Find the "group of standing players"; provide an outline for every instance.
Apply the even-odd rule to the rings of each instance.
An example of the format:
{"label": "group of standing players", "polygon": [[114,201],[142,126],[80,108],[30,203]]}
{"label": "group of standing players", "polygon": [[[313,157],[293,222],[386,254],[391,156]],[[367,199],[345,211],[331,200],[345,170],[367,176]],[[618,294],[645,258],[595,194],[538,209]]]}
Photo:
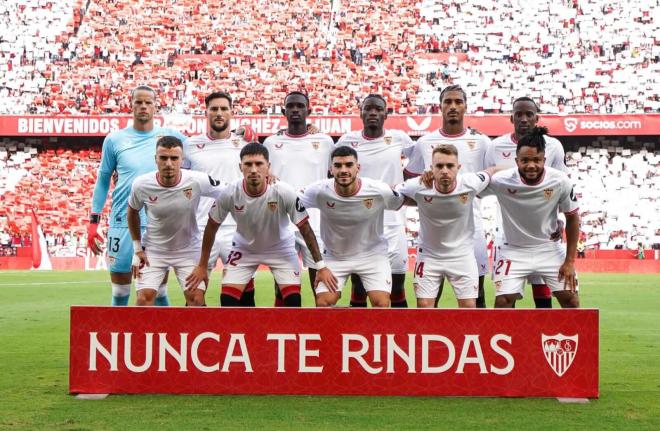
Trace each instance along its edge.
{"label": "group of standing players", "polygon": [[[418,307],[436,307],[446,279],[452,286],[460,308],[485,307],[484,278],[489,269],[479,197],[496,195],[499,217],[493,264],[496,307],[514,307],[529,277],[537,308],[551,307],[553,293],[562,307],[579,307],[574,265],[579,229],[577,196],[565,171],[563,147],[542,128],[537,127],[538,109],[532,98],[515,99],[511,119],[515,131],[493,140],[463,125],[468,100],[460,86],[447,86],[440,95],[442,127],[414,142],[403,131],[384,129],[388,105],[381,95],[367,95],[359,108],[364,130],[347,133],[336,142],[307,125],[310,106],[307,94],[291,91],[283,102],[288,128],[258,144],[251,130],[231,131],[232,104],[231,95],[219,91],[206,97],[207,134],[187,138],[174,130],[153,126],[157,94],[147,86],[134,89],[132,96],[133,124],[105,138],[88,230],[88,243],[93,252],[100,253],[103,240],[97,231],[112,176],[116,176],[107,242],[114,305],[127,305],[133,276],[136,280],[137,305],[167,305],[167,274],[173,268],[189,305],[203,305],[210,272],[220,257],[224,265],[220,304],[224,306],[254,306],[254,274],[260,264],[269,266],[275,279],[275,306],[301,306],[301,262],[307,267],[317,306],[335,306],[349,276],[352,282],[351,306],[396,307],[407,307],[404,284],[409,259],[402,205],[415,205],[419,208],[420,228],[414,281]],[[566,243],[561,242],[563,226],[557,215],[566,214]],[[409,159],[404,171],[402,157]]]}

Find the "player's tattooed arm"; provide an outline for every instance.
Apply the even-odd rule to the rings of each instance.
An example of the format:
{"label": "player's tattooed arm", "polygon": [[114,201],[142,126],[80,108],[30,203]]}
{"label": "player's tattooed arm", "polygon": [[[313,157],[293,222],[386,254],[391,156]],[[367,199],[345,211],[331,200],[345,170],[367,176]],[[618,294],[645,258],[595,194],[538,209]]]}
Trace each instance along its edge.
{"label": "player's tattooed arm", "polygon": [[317,271],[315,283],[323,282],[331,292],[336,292],[338,286],[337,283],[337,279],[329,268],[325,266],[320,251],[316,237],[308,221],[307,220],[298,226],[298,228],[312,256],[314,261],[317,265]]}
{"label": "player's tattooed arm", "polygon": [[220,225],[216,221],[209,217],[203,236],[201,252],[198,264],[193,270],[191,274],[186,279],[186,287],[191,290],[196,289],[202,281],[208,286],[208,263],[211,251],[215,241],[215,237]]}
{"label": "player's tattooed arm", "polygon": [[560,281],[564,280],[564,286],[565,290],[575,291],[577,286],[576,279],[576,274],[574,264],[577,252],[577,244],[579,237],[579,214],[575,213],[571,214],[566,213],[566,230],[567,242],[566,257],[559,270],[558,279]]}

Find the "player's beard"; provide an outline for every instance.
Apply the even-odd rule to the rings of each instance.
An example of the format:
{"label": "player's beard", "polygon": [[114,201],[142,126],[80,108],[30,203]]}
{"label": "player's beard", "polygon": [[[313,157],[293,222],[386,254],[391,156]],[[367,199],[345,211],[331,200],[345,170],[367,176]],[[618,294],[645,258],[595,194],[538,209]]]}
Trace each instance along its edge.
{"label": "player's beard", "polygon": [[216,126],[214,122],[211,122],[210,126],[213,131],[220,133],[226,131],[229,126],[229,122],[226,122],[226,121],[221,125],[223,126]]}

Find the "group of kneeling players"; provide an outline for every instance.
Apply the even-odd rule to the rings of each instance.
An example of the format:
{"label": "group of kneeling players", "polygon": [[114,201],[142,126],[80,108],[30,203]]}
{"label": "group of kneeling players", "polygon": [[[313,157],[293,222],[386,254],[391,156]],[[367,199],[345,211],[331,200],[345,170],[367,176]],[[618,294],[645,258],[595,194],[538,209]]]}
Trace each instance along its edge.
{"label": "group of kneeling players", "polygon": [[[489,195],[497,196],[499,221],[493,252],[492,274],[495,287],[495,307],[513,307],[523,294],[526,280],[532,282],[536,307],[550,307],[553,294],[562,307],[579,307],[574,263],[579,232],[578,198],[565,171],[562,145],[537,124],[539,110],[532,99],[524,97],[514,100],[511,119],[515,131],[493,141],[463,124],[467,103],[465,92],[457,85],[443,89],[440,100],[443,122],[440,129],[413,142],[403,131],[384,129],[388,104],[379,94],[366,96],[359,107],[364,130],[344,134],[337,143],[307,125],[310,103],[306,93],[290,92],[283,102],[288,128],[258,144],[250,128],[231,131],[232,105],[231,95],[219,91],[206,97],[207,134],[187,138],[173,130],[153,126],[157,94],[150,87],[138,87],[132,93],[133,125],[109,135],[105,140],[88,229],[88,244],[94,253],[102,252],[98,226],[112,176],[116,175],[107,243],[114,305],[127,305],[133,276],[136,280],[137,305],[167,305],[167,275],[173,268],[189,306],[205,306],[209,275],[220,257],[224,265],[220,302],[221,306],[254,306],[254,274],[261,264],[269,267],[275,280],[275,306],[301,306],[301,261],[307,267],[317,307],[335,306],[349,277],[353,286],[350,305],[382,307],[407,307],[404,285],[408,254],[402,205],[418,206],[420,223],[414,283],[418,307],[436,307],[445,280],[452,286],[460,308],[485,307],[483,283],[489,268],[479,198]],[[558,213],[564,213],[566,242],[561,242],[563,226]],[[403,170],[402,156],[409,160]]]}

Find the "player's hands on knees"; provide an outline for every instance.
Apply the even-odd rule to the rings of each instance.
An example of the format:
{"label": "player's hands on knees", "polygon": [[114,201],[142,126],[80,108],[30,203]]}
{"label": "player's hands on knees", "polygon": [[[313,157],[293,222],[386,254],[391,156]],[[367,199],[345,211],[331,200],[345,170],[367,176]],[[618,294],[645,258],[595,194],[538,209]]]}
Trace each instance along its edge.
{"label": "player's hands on knees", "polygon": [[432,171],[424,171],[420,177],[420,183],[424,185],[425,187],[430,188],[433,186],[433,181],[434,179]]}
{"label": "player's hands on knees", "polygon": [[564,227],[564,223],[562,220],[558,220],[557,223],[557,229],[549,238],[553,241],[561,241],[563,237]]}
{"label": "player's hands on knees", "polygon": [[338,288],[338,281],[337,279],[329,268],[325,267],[317,271],[315,281],[315,289],[321,281],[323,282],[330,292],[335,293]]}
{"label": "player's hands on knees", "polygon": [[99,223],[90,222],[87,226],[87,244],[89,249],[96,255],[101,254],[103,250],[102,247],[104,240],[102,236],[98,232]]}
{"label": "player's hands on knees", "polygon": [[558,281],[564,281],[564,289],[574,292],[576,291],[577,285],[576,272],[573,263],[569,261],[565,261],[559,269],[558,276]]}
{"label": "player's hands on knees", "polygon": [[204,282],[208,287],[208,272],[206,267],[200,266],[196,266],[188,277],[186,277],[186,288],[192,291],[198,287],[201,282]]}
{"label": "player's hands on knees", "polygon": [[139,251],[133,255],[132,262],[131,270],[133,278],[137,278],[141,275],[140,270],[145,266],[149,266],[149,262],[146,253],[143,251]]}

